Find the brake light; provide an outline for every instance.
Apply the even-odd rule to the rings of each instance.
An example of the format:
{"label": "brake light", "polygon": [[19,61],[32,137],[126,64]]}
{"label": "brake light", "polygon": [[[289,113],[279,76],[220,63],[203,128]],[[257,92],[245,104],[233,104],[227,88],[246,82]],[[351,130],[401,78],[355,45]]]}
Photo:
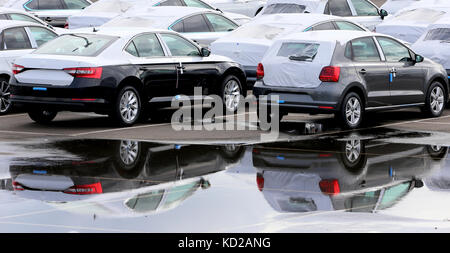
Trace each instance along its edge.
{"label": "brake light", "polygon": [[326,66],[328,67],[324,67],[321,72],[319,78],[322,82],[337,82],[339,81],[340,73],[340,67],[332,66]]}
{"label": "brake light", "polygon": [[102,67],[84,67],[82,68],[68,68],[62,69],[66,72],[71,75],[75,77],[84,78],[89,78],[100,79],[102,74]]}
{"label": "brake light", "polygon": [[332,195],[336,195],[340,193],[340,189],[339,185],[338,180],[334,179],[332,180],[323,180],[319,182],[319,186],[321,190],[324,194]]}
{"label": "brake light", "polygon": [[64,29],[68,29],[69,27],[69,25],[67,21],[66,21],[64,25]]}
{"label": "brake light", "polygon": [[23,186],[19,183],[15,181],[12,181],[12,185],[14,190],[17,191],[22,191],[24,190]]}
{"label": "brake light", "polygon": [[257,80],[259,80],[263,79],[264,75],[264,68],[262,63],[258,63],[258,64],[256,72],[256,76]]}
{"label": "brake light", "polygon": [[13,64],[12,69],[13,74],[17,74],[23,71],[24,70],[24,66],[19,65],[15,64]]}
{"label": "brake light", "polygon": [[64,193],[69,194],[81,195],[96,194],[101,194],[102,192],[102,187],[100,182],[97,182],[97,183],[85,185],[76,185],[64,191]]}
{"label": "brake light", "polygon": [[256,177],[257,184],[259,191],[262,191],[264,187],[264,178],[262,174],[258,173],[257,174],[257,179]]}

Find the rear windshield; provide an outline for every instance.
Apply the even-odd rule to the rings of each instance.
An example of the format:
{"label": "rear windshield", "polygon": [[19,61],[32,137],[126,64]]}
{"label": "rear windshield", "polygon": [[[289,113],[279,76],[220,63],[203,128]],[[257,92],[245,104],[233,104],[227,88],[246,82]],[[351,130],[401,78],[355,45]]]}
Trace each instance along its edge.
{"label": "rear windshield", "polygon": [[99,54],[119,37],[99,35],[93,34],[67,34],[56,38],[53,40],[45,44],[33,52],[35,54],[47,54],[60,55],[83,56],[95,56]]}
{"label": "rear windshield", "polygon": [[279,3],[281,4],[272,4],[266,7],[263,12],[262,14],[264,15],[266,14],[285,13],[302,13],[305,11],[306,7],[307,6],[295,4],[289,4],[285,3],[283,4]]}
{"label": "rear windshield", "polygon": [[319,44],[313,43],[305,43],[291,42],[287,42],[282,44],[277,54],[277,56],[285,57],[289,57],[291,60],[304,61],[313,61],[318,52]]}
{"label": "rear windshield", "polygon": [[450,28],[437,28],[429,31],[424,39],[425,41],[428,40],[437,40],[446,41],[450,41]]}
{"label": "rear windshield", "polygon": [[431,23],[437,21],[441,16],[445,14],[445,12],[444,11],[440,11],[429,9],[416,9],[403,12],[402,12],[394,18],[400,21],[412,21],[414,20],[421,23]]}
{"label": "rear windshield", "polygon": [[269,25],[265,24],[259,24],[255,25],[245,25],[240,27],[234,31],[228,36],[231,38],[240,38],[263,39],[272,40],[276,37],[287,30],[293,29],[298,25],[292,24],[288,25],[284,24],[279,25],[273,24]]}

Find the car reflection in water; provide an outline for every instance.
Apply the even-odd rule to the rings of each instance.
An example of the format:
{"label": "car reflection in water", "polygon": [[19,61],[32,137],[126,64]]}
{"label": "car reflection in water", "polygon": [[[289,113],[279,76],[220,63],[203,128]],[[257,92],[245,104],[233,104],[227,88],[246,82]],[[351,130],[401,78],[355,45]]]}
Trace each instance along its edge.
{"label": "car reflection in water", "polygon": [[344,210],[352,212],[374,212],[391,207],[413,189],[423,186],[423,178],[439,169],[444,161],[448,151],[447,147],[430,146],[410,144],[394,144],[381,142],[374,140],[363,140],[353,136],[344,141],[337,141],[329,139],[286,143],[258,145],[253,148],[253,163],[257,171],[256,181],[259,189],[273,209],[280,212],[302,212]]}
{"label": "car reflection in water", "polygon": [[42,200],[56,207],[60,207],[75,212],[91,213],[115,216],[123,216],[144,215],[167,210],[175,207],[195,193],[198,188],[206,189],[211,185],[205,176],[225,169],[239,161],[243,154],[243,147],[233,145],[219,146],[183,145],[166,145],[133,141],[95,140],[72,140],[50,143],[42,147],[31,147],[44,149],[51,155],[52,150],[65,151],[67,155],[52,157],[44,157],[40,159],[16,159],[10,167],[13,188],[16,194],[26,198]]}

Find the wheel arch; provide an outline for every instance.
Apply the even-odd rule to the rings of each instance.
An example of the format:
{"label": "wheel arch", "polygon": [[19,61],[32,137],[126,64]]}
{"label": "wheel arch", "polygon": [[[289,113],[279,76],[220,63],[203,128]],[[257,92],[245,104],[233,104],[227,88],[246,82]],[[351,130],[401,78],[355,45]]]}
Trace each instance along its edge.
{"label": "wheel arch", "polygon": [[364,101],[362,101],[365,107],[367,107],[368,100],[366,91],[365,90],[362,84],[358,83],[352,83],[343,91],[339,100],[337,107],[338,111],[341,108],[343,101],[346,95],[351,92],[354,92],[360,96],[360,98]]}
{"label": "wheel arch", "polygon": [[141,100],[148,95],[145,94],[145,91],[143,83],[138,77],[134,76],[129,76],[127,77],[126,77],[119,82],[117,86],[117,91],[116,95],[120,90],[126,86],[131,86],[138,90],[138,91],[140,94]]}
{"label": "wheel arch", "polygon": [[234,75],[238,77],[238,78],[241,83],[241,87],[243,91],[244,97],[247,93],[247,85],[246,83],[247,81],[245,73],[242,69],[241,69],[237,67],[233,66],[229,68],[221,75],[220,82],[221,84],[225,78],[230,75]]}
{"label": "wheel arch", "polygon": [[445,81],[445,78],[443,76],[439,75],[436,75],[432,77],[428,83],[426,91],[428,94],[429,87],[433,84],[431,83],[437,82],[441,83],[443,86],[446,94],[447,94],[446,98],[447,96],[446,102],[450,101],[449,100],[449,86],[448,81]]}

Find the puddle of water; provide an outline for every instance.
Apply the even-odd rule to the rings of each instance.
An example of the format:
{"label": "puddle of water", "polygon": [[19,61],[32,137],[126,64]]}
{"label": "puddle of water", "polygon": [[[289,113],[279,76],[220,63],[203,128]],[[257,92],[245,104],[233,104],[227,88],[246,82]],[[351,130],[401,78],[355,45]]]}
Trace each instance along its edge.
{"label": "puddle of water", "polygon": [[[323,232],[324,226],[330,231],[368,231],[391,232],[401,228],[410,231],[423,231],[439,224],[440,228],[450,232],[449,216],[450,198],[450,169],[446,164],[448,147],[417,144],[390,143],[379,139],[389,137],[409,138],[430,137],[426,134],[382,130],[370,136],[364,133],[291,142],[270,143],[246,146],[238,145],[179,145],[120,140],[63,140],[40,143],[1,143],[2,149],[15,154],[0,160],[3,178],[0,182],[0,197],[3,201],[0,210],[0,231],[7,232],[70,232],[250,232]],[[319,126],[309,125],[308,130],[316,131]]]}

